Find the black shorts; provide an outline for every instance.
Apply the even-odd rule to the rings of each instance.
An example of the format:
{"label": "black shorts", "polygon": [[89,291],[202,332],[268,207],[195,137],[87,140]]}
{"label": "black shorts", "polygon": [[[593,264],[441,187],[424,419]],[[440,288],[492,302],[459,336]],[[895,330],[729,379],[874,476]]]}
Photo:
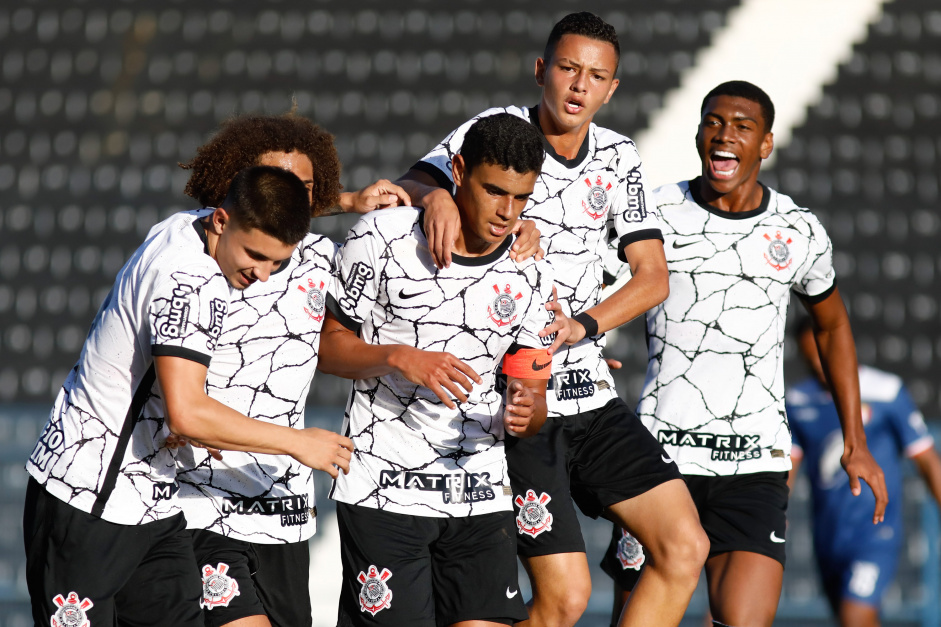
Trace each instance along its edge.
{"label": "black shorts", "polygon": [[142,525],[122,525],[109,522],[86,513],[52,496],[32,477],[28,483],[23,520],[25,549],[27,558],[26,577],[35,625],[49,625],[58,614],[58,625],[89,624],[98,627],[120,624],[137,627],[165,625],[203,627],[203,618],[199,606],[200,584],[191,542],[182,514]]}
{"label": "black shorts", "polygon": [[569,552],[585,552],[585,546],[572,500],[585,515],[596,518],[609,506],[640,495],[661,484],[682,476],[663,448],[622,400],[614,399],[599,409],[567,417],[550,417],[536,435],[526,439],[506,438],[506,453],[517,512],[518,548],[520,554],[528,557]]}
{"label": "black shorts", "polygon": [[206,627],[217,627],[248,616],[265,615],[274,627],[308,627],[313,623],[309,587],[310,560],[308,543],[261,544],[232,539],[206,530],[192,530],[194,548],[203,586],[202,603]]}
{"label": "black shorts", "polygon": [[[698,511],[701,523],[711,543],[709,557],[733,551],[747,551],[767,556],[785,565],[785,547],[786,513],[789,491],[787,485],[788,472],[761,472],[749,474],[726,476],[686,476],[687,484]],[[632,590],[641,571],[624,565],[625,557],[635,553],[629,542],[623,540],[623,532],[615,526],[609,546],[601,563],[602,569],[614,579],[623,590]]]}
{"label": "black shorts", "polygon": [[337,503],[343,572],[338,625],[434,627],[472,620],[484,620],[508,625],[528,619],[518,586],[514,524],[511,511],[456,518],[438,518],[397,514],[367,507]]}

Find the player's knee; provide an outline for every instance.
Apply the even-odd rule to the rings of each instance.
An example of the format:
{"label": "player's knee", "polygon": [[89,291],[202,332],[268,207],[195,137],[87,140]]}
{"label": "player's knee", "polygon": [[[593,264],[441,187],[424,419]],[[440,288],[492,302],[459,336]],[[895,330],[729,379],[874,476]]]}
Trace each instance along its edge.
{"label": "player's knee", "polygon": [[590,580],[575,579],[567,582],[558,582],[562,584],[551,594],[539,595],[534,599],[534,607],[539,606],[537,611],[541,619],[540,623],[550,627],[572,627],[581,617],[587,608],[588,601],[591,594],[591,585]]}
{"label": "player's knee", "polygon": [[710,546],[708,538],[697,521],[691,521],[695,524],[684,525],[684,528],[666,539],[655,548],[650,547],[653,564],[667,576],[674,579],[679,578],[690,582],[695,586],[708,555]]}

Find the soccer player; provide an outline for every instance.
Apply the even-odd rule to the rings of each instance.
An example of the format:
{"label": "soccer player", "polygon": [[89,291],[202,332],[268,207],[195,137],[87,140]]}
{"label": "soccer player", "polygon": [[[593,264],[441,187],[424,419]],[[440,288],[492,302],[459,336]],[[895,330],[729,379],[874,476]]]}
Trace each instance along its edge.
{"label": "soccer player", "polygon": [[[616,392],[610,372],[601,355],[606,333],[663,301],[669,289],[660,231],[638,153],[631,139],[595,125],[591,120],[618,88],[619,43],[614,29],[595,15],[582,12],[566,16],[554,26],[534,73],[543,93],[537,107],[510,107],[486,110],[476,120],[505,111],[531,123],[540,134],[546,153],[541,174],[523,216],[535,221],[544,238],[545,253],[555,269],[558,292],[570,329],[567,346],[553,355],[553,377],[549,385],[548,420],[538,435],[527,440],[508,439],[507,454],[516,505],[519,554],[533,584],[530,625],[574,625],[585,609],[591,592],[589,569],[573,501],[589,516],[605,515],[641,536],[656,556],[624,615],[624,625],[678,625],[694,590],[708,547],[692,501],[675,465]],[[451,190],[450,165],[472,120],[457,129],[409,171],[400,182],[415,203],[426,207],[429,238],[439,266],[447,264],[457,221]],[[620,256],[631,266],[633,278],[606,301],[599,303],[609,228],[615,228]]]}
{"label": "soccer player", "polygon": [[[321,347],[321,370],[356,379],[343,425],[358,449],[349,475],[338,478],[333,487],[342,544],[343,577],[339,625],[401,625],[512,624],[527,617],[518,589],[511,493],[504,454],[504,434],[508,431],[523,437],[538,431],[546,416],[545,390],[552,364],[549,331],[552,285],[545,262],[515,262],[508,256],[511,229],[531,194],[543,160],[542,144],[534,126],[506,113],[481,120],[470,129],[452,165],[461,225],[450,268],[436,269],[422,225],[422,212],[414,207],[393,209],[366,215],[353,227],[339,256],[337,290],[330,298]],[[508,376],[507,399],[494,386],[500,360]]]}
{"label": "soccer player", "polygon": [[798,326],[798,348],[813,375],[786,390],[786,405],[793,438],[791,486],[800,466],[804,468],[810,481],[813,497],[813,526],[815,555],[826,595],[842,627],[878,627],[881,598],[894,576],[902,543],[902,457],[912,460],[937,502],[941,505],[941,462],[923,418],[898,376],[865,366],[859,368],[863,423],[869,448],[885,473],[888,490],[893,497],[885,511],[885,523],[876,528],[869,524],[868,513],[874,504],[868,494],[853,499],[838,462],[843,445],[838,416],[823,369],[810,320],[805,318]]}
{"label": "soccer player", "polygon": [[[861,420],[855,349],[848,317],[836,285],[829,237],[813,214],[757,181],[761,164],[772,152],[773,103],[761,89],[742,80],[717,85],[703,100],[696,144],[702,163],[701,177],[655,190],[670,273],[670,297],[647,314],[649,362],[638,414],[684,473],[711,546],[706,566],[711,612],[717,626],[752,627],[772,624],[780,595],[783,572],[791,440],[784,406],[783,355],[785,316],[791,291],[798,296],[811,315],[826,377],[834,394],[844,438],[842,461],[854,496],[861,494],[860,478],[870,486],[875,496],[873,524],[883,519],[887,496],[882,472],[867,448]],[[617,528],[604,564],[623,590],[632,589],[642,559],[637,546]]]}
{"label": "soccer player", "polygon": [[[279,168],[255,167],[238,173],[223,204],[202,220],[177,228],[158,229],[125,264],[95,318],[78,362],[63,384],[48,421],[28,461],[29,482],[24,513],[24,539],[27,557],[27,579],[35,624],[74,624],[199,625],[204,622],[198,605],[200,586],[195,559],[176,493],[176,469],[172,453],[165,445],[166,429],[211,447],[290,455],[305,465],[337,474],[336,467],[348,469],[351,441],[325,430],[295,430],[251,420],[205,395],[206,372],[216,343],[223,330],[231,292],[265,280],[287,259],[309,228],[308,191],[296,176]],[[143,582],[150,594],[148,615],[136,615],[122,604],[122,598],[135,595]],[[165,420],[145,419],[158,414],[145,405],[165,403]],[[147,577],[127,588],[145,570]]]}

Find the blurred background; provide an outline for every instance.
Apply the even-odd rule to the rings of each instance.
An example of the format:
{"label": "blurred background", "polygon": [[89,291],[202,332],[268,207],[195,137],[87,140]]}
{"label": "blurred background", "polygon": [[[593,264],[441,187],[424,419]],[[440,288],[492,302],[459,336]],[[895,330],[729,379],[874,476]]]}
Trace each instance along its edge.
{"label": "blurred background", "polygon": [[[939,157],[941,153],[941,7],[936,0],[818,0],[810,12],[799,2],[788,3],[794,23],[771,19],[775,0],[593,0],[466,0],[460,3],[391,0],[227,2],[48,0],[7,3],[0,10],[0,627],[27,626],[20,517],[26,475],[22,468],[68,369],[74,364],[95,311],[119,269],[155,222],[195,204],[182,193],[188,174],[179,168],[229,115],[248,112],[283,113],[292,106],[336,135],[346,189],[358,189],[381,177],[395,179],[453,128],[488,107],[539,102],[532,71],[553,23],[570,10],[592,10],[617,27],[621,41],[620,88],[595,121],[637,139],[641,155],[657,154],[655,184],[695,177],[699,170],[688,166],[702,95],[695,85],[745,77],[766,88],[781,111],[794,110],[776,125],[776,159],[765,166],[761,180],[814,210],[832,236],[841,292],[850,310],[860,361],[901,375],[934,429],[941,411],[941,366]],[[907,548],[900,573],[885,602],[887,625],[938,625],[937,518],[919,481],[906,482]],[[788,568],[778,625],[830,624],[814,572],[807,516],[808,485],[801,482],[792,500]],[[624,361],[616,385],[629,403],[635,403],[647,362],[643,328],[635,321],[609,340],[610,354]],[[320,499],[321,531],[313,546],[318,577],[311,585],[324,624],[332,624],[335,608],[330,559],[333,522],[330,503]],[[319,374],[311,391],[309,423],[338,429],[348,384]],[[722,52],[719,73],[709,51],[747,40],[743,33],[783,42],[764,56]],[[610,581],[597,570],[593,599],[582,625],[608,625]],[[341,241],[354,219],[342,216],[317,219],[312,228]],[[609,525],[585,522],[593,562],[609,540]],[[843,39],[817,36],[807,23],[830,26],[838,22],[856,27]],[[793,382],[804,374],[789,339],[786,377]],[[706,598],[700,589],[689,610],[689,624],[700,624]],[[675,151],[682,170],[672,174],[663,151]],[[737,73],[737,64],[758,58],[759,68]],[[774,79],[795,71],[807,79],[783,83]],[[826,42],[836,51],[814,54]],[[684,140],[664,145],[671,132]]]}

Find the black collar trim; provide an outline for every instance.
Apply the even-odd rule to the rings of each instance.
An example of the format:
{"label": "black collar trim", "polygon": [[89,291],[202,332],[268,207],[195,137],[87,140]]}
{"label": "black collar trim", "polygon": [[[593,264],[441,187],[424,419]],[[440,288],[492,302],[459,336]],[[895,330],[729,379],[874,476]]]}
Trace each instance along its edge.
{"label": "black collar trim", "polygon": [[[504,255],[515,240],[515,235],[508,235],[494,251],[482,256],[464,256],[452,253],[452,262],[462,266],[481,266],[490,264],[496,262]],[[427,236],[424,230],[424,217],[425,213],[423,209],[419,214],[418,221],[418,226],[427,243]]]}
{"label": "black collar trim", "polygon": [[720,210],[706,203],[700,193],[701,176],[687,182],[688,183],[689,192],[692,198],[700,207],[714,215],[727,219],[738,220],[751,218],[759,215],[767,211],[770,200],[770,190],[763,184],[758,182],[762,190],[762,199],[759,205],[756,209],[742,212],[732,212]]}
{"label": "black collar trim", "polygon": [[575,158],[568,159],[558,154],[546,138],[540,125],[538,115],[538,105],[529,108],[530,122],[540,131],[540,135],[544,146],[545,152],[556,161],[565,167],[571,169],[576,167],[584,161],[588,154],[590,139],[590,130],[586,135]]}

